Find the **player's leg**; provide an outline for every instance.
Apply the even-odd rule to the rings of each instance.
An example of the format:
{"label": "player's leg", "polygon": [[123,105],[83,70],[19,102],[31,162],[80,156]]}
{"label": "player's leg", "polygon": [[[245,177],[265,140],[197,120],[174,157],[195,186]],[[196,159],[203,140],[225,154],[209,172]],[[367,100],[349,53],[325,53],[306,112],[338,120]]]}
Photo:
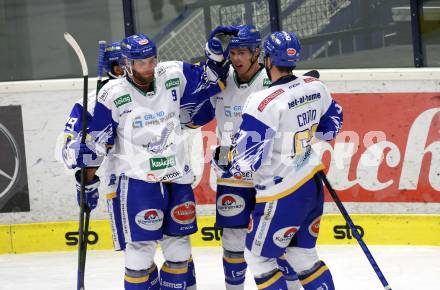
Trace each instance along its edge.
{"label": "player's leg", "polygon": [[323,212],[324,195],[321,181],[316,176],[313,180],[298,190],[303,190],[315,198],[315,204],[299,230],[294,237],[286,250],[286,258],[298,274],[298,276],[305,290],[324,289],[335,289],[331,273],[325,263],[319,259],[316,249],[316,241],[319,233],[320,219]]}
{"label": "player's leg", "polygon": [[[262,203],[257,203],[251,217],[251,220],[248,234],[246,238],[246,248],[245,257],[257,283],[261,283],[260,288],[279,289],[275,287],[281,287],[281,289],[287,289],[285,278],[277,273],[278,267],[276,263],[276,259],[284,255],[288,246],[293,238],[309,215],[314,208],[316,203],[316,197],[310,194],[309,191],[317,189],[313,179],[306,182],[302,187],[305,190],[297,190],[282,198],[268,202]],[[262,265],[257,265],[257,263],[262,263]],[[277,269],[274,269],[274,264]]]}
{"label": "player's leg", "polygon": [[105,193],[106,191],[107,209],[107,213],[108,211],[112,235],[113,248],[117,251],[124,250],[125,248],[125,242],[122,225],[121,215],[120,198],[117,193],[117,189],[118,179],[115,174],[110,174],[106,176],[106,186]]}
{"label": "player's leg", "polygon": [[255,190],[252,188],[245,188],[233,187],[222,185],[217,185],[216,206],[216,227],[223,228],[222,242],[223,252],[223,265],[225,276],[225,285],[227,290],[239,290],[244,289],[244,284],[247,264],[244,258],[244,254],[246,231],[249,221],[250,214],[255,205]]}
{"label": "player's leg", "polygon": [[[163,196],[165,190],[160,183],[147,183],[142,181],[121,176],[117,193],[120,197],[120,206],[121,218],[126,245],[125,250],[125,278],[124,284],[126,290],[144,290],[146,289],[155,290],[159,289],[157,274],[157,268],[153,261],[157,243],[156,241],[162,238],[162,230],[165,200]],[[148,191],[148,195],[144,193]]]}
{"label": "player's leg", "polygon": [[164,185],[167,187],[168,201],[164,224],[164,237],[160,242],[165,259],[166,260],[160,272],[161,281],[162,285],[161,289],[175,289],[181,285],[185,287],[184,289],[196,289],[196,283],[194,265],[191,254],[191,245],[189,235],[197,232],[197,226],[195,212],[195,204],[194,193],[190,184],[183,184],[169,183]]}
{"label": "player's leg", "polygon": [[297,275],[293,268],[289,263],[285,257],[285,255],[282,256],[277,258],[277,263],[280,270],[281,270],[286,281],[287,287],[288,290],[298,290],[302,289],[302,287]]}

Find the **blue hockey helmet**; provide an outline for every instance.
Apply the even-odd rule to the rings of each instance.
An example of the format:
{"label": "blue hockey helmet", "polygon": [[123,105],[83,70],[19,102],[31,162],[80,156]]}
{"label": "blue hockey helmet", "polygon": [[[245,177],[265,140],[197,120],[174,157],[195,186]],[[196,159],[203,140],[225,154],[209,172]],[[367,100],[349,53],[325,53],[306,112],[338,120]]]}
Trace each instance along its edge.
{"label": "blue hockey helmet", "polygon": [[229,48],[248,48],[253,51],[260,46],[261,42],[261,38],[260,33],[255,27],[254,25],[241,25],[237,27],[239,30],[237,36],[233,36],[230,41],[229,46]]}
{"label": "blue hockey helmet", "polygon": [[270,56],[273,65],[281,67],[295,67],[298,60],[299,60],[301,48],[300,42],[294,32],[286,32],[282,31],[280,32],[275,32],[269,35],[264,44],[264,52],[265,56]]}
{"label": "blue hockey helmet", "polygon": [[120,42],[115,42],[110,44],[105,47],[104,56],[104,68],[108,73],[112,73],[112,66],[116,64],[119,65],[122,54]]}
{"label": "blue hockey helmet", "polygon": [[134,60],[137,59],[144,59],[152,57],[157,55],[157,50],[156,46],[153,41],[149,39],[146,35],[140,34],[136,34],[138,35],[133,35],[123,39],[121,42],[122,55],[128,59]]}

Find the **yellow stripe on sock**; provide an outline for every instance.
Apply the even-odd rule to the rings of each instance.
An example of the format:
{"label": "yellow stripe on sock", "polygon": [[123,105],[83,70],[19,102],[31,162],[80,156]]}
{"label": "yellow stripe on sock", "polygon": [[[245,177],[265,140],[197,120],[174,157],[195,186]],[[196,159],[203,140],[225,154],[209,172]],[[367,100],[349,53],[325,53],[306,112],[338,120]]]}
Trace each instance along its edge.
{"label": "yellow stripe on sock", "polygon": [[137,284],[138,284],[147,282],[149,278],[149,275],[148,275],[141,277],[132,277],[125,275],[124,279],[126,279],[124,280],[130,283]]}
{"label": "yellow stripe on sock", "polygon": [[161,270],[168,273],[175,274],[184,274],[188,272],[188,268],[187,267],[181,268],[171,268],[164,264]]}
{"label": "yellow stripe on sock", "polygon": [[282,272],[277,272],[274,276],[265,282],[257,286],[258,289],[264,289],[270,286],[280,279],[283,275]]}
{"label": "yellow stripe on sock", "polygon": [[303,280],[301,280],[301,284],[304,285],[308,284],[309,283],[317,278],[324,272],[328,270],[328,267],[325,265],[323,265],[320,269],[310,276]]}
{"label": "yellow stripe on sock", "polygon": [[108,193],[106,196],[106,199],[112,199],[116,197],[117,196],[116,192],[110,192],[112,193]]}
{"label": "yellow stripe on sock", "polygon": [[224,260],[229,263],[234,264],[244,263],[245,261],[245,259],[243,258],[235,258],[223,257]]}

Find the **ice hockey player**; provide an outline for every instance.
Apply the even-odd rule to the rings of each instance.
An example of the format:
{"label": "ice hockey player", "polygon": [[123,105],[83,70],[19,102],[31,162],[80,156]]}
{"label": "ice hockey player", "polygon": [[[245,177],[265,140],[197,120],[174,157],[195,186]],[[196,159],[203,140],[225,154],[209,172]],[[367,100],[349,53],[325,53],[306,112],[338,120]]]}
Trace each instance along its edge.
{"label": "ice hockey player", "polygon": [[[229,57],[232,64],[227,78],[225,90],[211,98],[211,102],[205,104],[193,118],[194,125],[204,125],[215,117],[217,122],[217,134],[221,148],[229,148],[242,120],[241,116],[243,107],[249,95],[268,87],[271,83],[262,64],[258,62],[260,54],[261,37],[254,25],[242,25],[240,26],[220,26],[213,30],[211,35],[224,34],[232,34],[229,40]],[[230,290],[243,289],[247,265],[244,256],[246,230],[249,223],[250,214],[255,205],[255,191],[252,176],[252,171],[238,173],[234,176],[223,178],[220,170],[216,170],[217,174],[216,209],[216,227],[223,229],[222,241],[223,253],[223,261],[226,289]],[[300,289],[301,286],[295,273],[285,259],[279,259],[280,268],[284,270],[286,280],[290,290]],[[221,150],[220,154],[227,154]]]}
{"label": "ice hockey player", "polygon": [[166,261],[160,271],[160,289],[187,289],[188,264],[191,254],[189,235],[197,230],[195,211],[194,195],[190,184],[193,178],[185,156],[181,130],[182,114],[188,121],[197,105],[222,90],[217,80],[228,72],[229,67],[223,64],[226,52],[218,39],[210,38],[207,47],[207,55],[215,58],[218,62],[210,58],[205,65],[197,66],[177,61],[157,63],[157,55],[156,46],[146,35],[138,34],[124,39],[121,43],[123,62],[127,77],[110,81],[99,93],[89,127],[90,141],[86,144],[73,144],[68,148],[74,152],[76,167],[88,167],[97,165],[98,156],[110,146],[115,160],[116,173],[119,178],[117,193],[121,202],[121,217],[125,242],[125,290],[150,289],[158,289],[151,286],[152,271],[157,240],[159,241]]}
{"label": "ice hockey player", "polygon": [[322,140],[328,141],[334,138],[339,131],[342,124],[342,109],[332,98],[324,84],[317,79],[305,76],[296,76],[292,74],[300,55],[300,44],[295,34],[291,32],[275,32],[268,37],[264,44],[264,64],[268,75],[272,82],[269,88],[253,94],[249,98],[243,109],[242,122],[226,164],[219,167],[232,176],[252,171],[256,192],[256,205],[252,213],[246,240],[245,258],[255,279],[259,289],[287,289],[286,281],[277,267],[276,259],[284,254],[296,272],[305,290],[335,289],[330,271],[318,257],[315,246],[324,202],[322,181],[315,174],[324,168],[319,158],[312,148],[311,140],[314,136]]}

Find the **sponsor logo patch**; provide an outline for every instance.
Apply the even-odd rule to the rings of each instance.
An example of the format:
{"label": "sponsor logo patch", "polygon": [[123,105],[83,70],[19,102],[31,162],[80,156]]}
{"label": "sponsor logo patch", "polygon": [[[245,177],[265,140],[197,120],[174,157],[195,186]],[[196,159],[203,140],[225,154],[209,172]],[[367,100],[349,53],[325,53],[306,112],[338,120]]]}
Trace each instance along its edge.
{"label": "sponsor logo patch", "polygon": [[143,229],[147,230],[152,231],[158,230],[162,225],[163,221],[163,217],[164,215],[162,211],[158,209],[146,209],[136,214],[135,219],[136,224]]}
{"label": "sponsor logo patch", "polygon": [[116,106],[118,108],[123,105],[131,102],[132,100],[129,94],[128,94],[121,96],[114,100],[114,103]]}
{"label": "sponsor logo patch", "polygon": [[217,201],[217,209],[218,213],[222,216],[228,217],[235,216],[239,214],[244,211],[245,205],[245,200],[241,197],[237,195],[233,194],[226,194],[221,196],[220,196]]}
{"label": "sponsor logo patch", "polygon": [[178,78],[172,78],[174,79],[167,80],[165,83],[165,85],[166,89],[170,89],[171,88],[180,86],[180,79]]}
{"label": "sponsor logo patch", "polygon": [[168,157],[162,157],[150,158],[150,169],[153,170],[159,170],[175,166],[176,164],[175,156],[170,156]]}
{"label": "sponsor logo patch", "polygon": [[264,78],[263,82],[263,86],[266,87],[270,86],[271,84],[271,82],[269,78]]}
{"label": "sponsor logo patch", "polygon": [[308,229],[310,234],[315,237],[318,237],[318,235],[320,227],[320,220],[321,216],[320,216],[313,220],[313,222],[309,225]]}
{"label": "sponsor logo patch", "polygon": [[195,221],[196,213],[196,207],[194,202],[190,201],[185,203],[177,205],[176,206],[172,208],[171,215],[172,219],[177,223],[181,224],[185,224],[185,225],[193,223]]}
{"label": "sponsor logo patch", "polygon": [[287,50],[287,54],[288,56],[292,56],[296,55],[297,51],[293,48],[288,48]]}
{"label": "sponsor logo patch", "polygon": [[273,236],[273,242],[278,246],[284,248],[288,246],[291,240],[295,234],[299,229],[299,227],[286,227],[277,231]]}
{"label": "sponsor logo patch", "polygon": [[258,107],[258,111],[262,112],[269,103],[279,95],[283,93],[285,91],[282,89],[278,89],[268,96],[260,103]]}

